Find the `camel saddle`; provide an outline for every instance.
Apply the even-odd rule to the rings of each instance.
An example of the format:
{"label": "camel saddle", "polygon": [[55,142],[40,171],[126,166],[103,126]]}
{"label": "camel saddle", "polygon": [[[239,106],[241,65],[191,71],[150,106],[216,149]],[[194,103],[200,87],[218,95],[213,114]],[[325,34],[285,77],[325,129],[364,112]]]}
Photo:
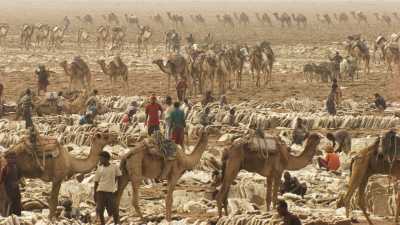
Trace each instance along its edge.
{"label": "camel saddle", "polygon": [[40,157],[49,157],[56,158],[59,156],[60,152],[61,146],[56,138],[52,137],[46,137],[40,136],[36,138],[36,149],[35,151],[28,135],[21,140],[24,142],[25,147],[25,151],[29,154],[34,154],[33,150]]}
{"label": "camel saddle", "polygon": [[274,154],[278,152],[278,148],[276,140],[274,136],[267,134],[261,133],[257,131],[254,133],[249,135],[247,144],[248,142],[249,149],[251,152],[255,152],[259,154],[264,158],[268,158],[269,154]]}
{"label": "camel saddle", "polygon": [[170,161],[176,159],[176,152],[178,147],[174,142],[170,140],[165,138],[159,131],[156,131],[151,137],[144,140],[144,144],[148,150],[149,153],[156,156],[162,157],[166,160]]}

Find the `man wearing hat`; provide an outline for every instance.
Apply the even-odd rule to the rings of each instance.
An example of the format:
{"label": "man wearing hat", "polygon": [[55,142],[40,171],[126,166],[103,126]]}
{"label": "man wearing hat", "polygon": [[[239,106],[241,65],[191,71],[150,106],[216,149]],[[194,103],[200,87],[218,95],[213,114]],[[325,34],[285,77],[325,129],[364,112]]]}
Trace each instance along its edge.
{"label": "man wearing hat", "polygon": [[145,110],[146,115],[145,126],[148,126],[148,134],[151,135],[157,130],[160,130],[160,117],[162,117],[163,111],[163,110],[160,104],[157,103],[157,99],[155,95],[153,94],[150,98],[150,103],[146,105]]}
{"label": "man wearing hat", "polygon": [[46,70],[44,65],[40,64],[35,72],[38,77],[38,95],[40,95],[40,91],[44,91],[46,94],[47,90],[47,86],[49,85],[48,76],[49,78],[49,72]]}
{"label": "man wearing hat", "polygon": [[94,197],[96,204],[96,213],[100,220],[101,225],[105,225],[104,211],[107,210],[107,214],[113,217],[114,224],[119,224],[119,209],[117,208],[115,192],[117,191],[118,187],[118,179],[122,174],[118,166],[110,163],[111,155],[107,152],[104,151],[100,153],[100,165],[97,170],[95,174],[94,181],[95,181],[94,188]]}
{"label": "man wearing hat", "polygon": [[340,165],[340,161],[339,157],[334,151],[334,150],[333,146],[329,145],[325,148],[326,154],[325,159],[324,159],[320,157],[318,159],[318,163],[320,168],[324,168],[328,170],[329,171],[336,171],[339,169]]}
{"label": "man wearing hat", "polygon": [[7,197],[9,201],[9,211],[5,214],[9,215],[13,214],[21,217],[22,206],[21,199],[21,193],[19,185],[19,173],[16,162],[17,160],[15,152],[12,151],[7,153],[5,157],[7,162],[6,166],[4,168],[1,172],[0,177],[0,184],[4,186]]}

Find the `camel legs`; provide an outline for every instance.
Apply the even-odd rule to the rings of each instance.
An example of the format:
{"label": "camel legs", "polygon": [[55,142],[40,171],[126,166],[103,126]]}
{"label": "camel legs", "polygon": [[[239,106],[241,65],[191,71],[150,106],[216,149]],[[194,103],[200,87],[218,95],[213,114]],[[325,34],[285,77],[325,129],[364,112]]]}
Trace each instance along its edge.
{"label": "camel legs", "polygon": [[267,176],[266,179],[266,203],[267,211],[270,211],[270,209],[272,198],[272,191],[273,177],[271,176]]}
{"label": "camel legs", "polygon": [[260,78],[261,80],[260,76],[260,72],[258,69],[256,72],[256,87],[259,88],[260,86]]}
{"label": "camel legs", "polygon": [[365,190],[368,183],[368,178],[370,177],[366,176],[368,177],[363,178],[362,182],[360,184],[358,192],[358,204],[364,215],[370,225],[373,225],[372,221],[371,221],[367,212],[366,213],[365,196]]}
{"label": "camel legs", "polygon": [[276,208],[276,205],[278,201],[278,194],[281,183],[281,181],[282,173],[275,173],[274,178],[273,184],[273,188],[272,192],[273,192],[272,198],[273,208]]}
{"label": "camel legs", "polygon": [[49,217],[51,219],[55,216],[56,210],[56,208],[58,204],[58,196],[62,181],[53,181],[52,184],[52,188],[49,203],[49,208],[50,212]]}
{"label": "camel legs", "polygon": [[166,219],[167,221],[171,221],[171,215],[173,199],[173,192],[180,176],[170,176],[170,178],[168,181],[168,190],[165,202],[166,206]]}
{"label": "camel legs", "polygon": [[117,209],[119,209],[120,203],[121,198],[124,191],[129,182],[129,178],[127,174],[124,174],[119,178],[118,183],[118,189],[116,193],[116,203]]}
{"label": "camel legs", "polygon": [[224,206],[225,210],[225,215],[228,215],[227,208],[227,201],[229,188],[232,183],[237,176],[240,170],[240,162],[236,160],[228,159],[227,160],[226,165],[223,176],[223,180],[222,185],[219,191],[216,196],[218,211],[219,217],[222,217],[222,206]]}
{"label": "camel legs", "polygon": [[139,189],[141,181],[141,178],[133,177],[131,178],[132,190],[132,204],[134,207],[136,212],[141,219],[142,220],[144,221],[144,218],[139,206]]}

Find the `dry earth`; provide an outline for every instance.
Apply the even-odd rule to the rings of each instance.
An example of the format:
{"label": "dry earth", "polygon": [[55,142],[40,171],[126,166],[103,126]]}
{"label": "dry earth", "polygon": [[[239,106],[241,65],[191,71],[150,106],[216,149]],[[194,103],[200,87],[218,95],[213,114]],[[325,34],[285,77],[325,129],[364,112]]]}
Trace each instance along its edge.
{"label": "dry earth", "polygon": [[[94,86],[103,95],[130,95],[147,96],[154,92],[161,97],[168,93],[166,89],[167,77],[150,63],[153,59],[165,56],[163,34],[172,27],[170,23],[162,27],[151,22],[148,16],[160,12],[166,20],[165,11],[171,11],[183,14],[188,22],[186,26],[177,30],[185,37],[192,32],[197,39],[203,38],[209,31],[221,43],[246,43],[250,46],[264,40],[270,41],[276,54],[277,62],[274,66],[272,88],[256,88],[247,68],[244,73],[244,84],[242,89],[229,90],[227,94],[229,103],[236,103],[254,100],[261,103],[281,102],[292,97],[323,101],[329,92],[330,83],[306,83],[303,78],[302,67],[305,63],[326,61],[328,56],[337,50],[345,54],[342,44],[347,35],[362,33],[371,47],[378,34],[389,35],[397,30],[399,23],[394,20],[395,26],[388,27],[376,21],[371,14],[379,9],[380,12],[390,12],[400,5],[396,2],[362,1],[314,1],[252,2],[248,3],[242,2],[231,3],[195,2],[191,3],[179,2],[168,3],[164,2],[157,3],[144,2],[140,5],[128,2],[117,2],[99,1],[95,4],[88,1],[45,2],[41,0],[30,4],[30,8],[18,1],[14,3],[8,2],[0,17],[0,22],[7,22],[11,27],[6,43],[0,47],[0,80],[5,86],[5,99],[9,102],[15,101],[21,92],[29,87],[36,89],[36,78],[33,72],[39,63],[45,64],[49,69],[55,72],[50,79],[49,91],[67,90],[68,80],[58,63],[65,59],[69,61],[78,54],[88,62],[95,80]],[[122,51],[99,50],[95,48],[93,32],[97,26],[104,23],[100,15],[111,11],[123,16],[123,13],[135,13],[144,24],[149,24],[154,32],[148,57],[136,57],[136,46],[133,40],[137,33],[137,28],[128,28],[129,45]],[[390,102],[399,101],[400,76],[396,73],[394,78],[390,78],[383,64],[377,65],[371,62],[371,74],[365,76],[361,73],[361,78],[353,82],[349,81],[340,82],[345,99],[351,99],[356,102],[371,102],[374,93],[379,92]],[[60,22],[65,14],[72,18],[72,28],[67,34],[61,50],[49,51],[44,49],[24,50],[19,47],[19,32],[23,23],[43,23],[56,24]],[[274,27],[262,26],[254,19],[254,12],[266,11],[270,14],[275,11],[285,11],[303,13],[309,17],[309,27],[305,29],[282,29],[273,18]],[[102,58],[109,59],[116,55],[120,55],[129,68],[129,93],[124,92],[122,81],[118,82],[116,88],[111,88],[108,78],[101,71],[95,60]],[[353,21],[348,25],[339,26],[336,23],[330,27],[318,23],[315,18],[316,13],[330,13],[363,9],[368,14],[370,25],[358,25]],[[217,24],[215,14],[235,12],[244,11],[250,15],[251,23],[248,27],[242,27],[231,30]],[[78,49],[75,40],[79,22],[73,17],[90,12],[95,18],[95,26],[86,28],[92,33],[91,42]],[[146,201],[157,200],[150,205],[156,208],[155,212],[162,213],[159,199],[163,196],[166,188],[159,184],[147,186],[142,192],[141,206],[151,208]],[[176,190],[184,190],[189,193],[206,193],[210,186],[206,183],[196,184],[182,182]],[[202,213],[174,213],[181,218],[189,218],[194,221],[215,217],[215,212]],[[204,28],[193,24],[188,16],[195,13],[202,13],[208,22]],[[366,136],[370,130],[352,130],[358,136]],[[25,195],[29,195],[30,184],[44,184],[37,181],[29,181]],[[48,191],[49,187],[46,183],[40,191]],[[382,224],[389,224],[388,219],[384,219]],[[198,100],[202,96],[195,96],[194,101]],[[376,130],[372,133],[378,133],[382,130]],[[176,94],[171,89],[170,94]]]}

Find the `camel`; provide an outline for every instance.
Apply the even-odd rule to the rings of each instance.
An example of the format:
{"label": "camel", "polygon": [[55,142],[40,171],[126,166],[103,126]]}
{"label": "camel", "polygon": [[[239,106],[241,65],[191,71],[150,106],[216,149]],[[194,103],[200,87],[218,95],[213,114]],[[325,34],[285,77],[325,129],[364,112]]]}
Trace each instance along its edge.
{"label": "camel", "polygon": [[161,15],[160,14],[156,14],[156,15],[151,17],[152,21],[156,23],[156,24],[163,25],[164,25],[164,21]]}
{"label": "camel", "polygon": [[370,57],[369,50],[365,43],[364,43],[360,40],[359,40],[355,42],[357,43],[350,42],[346,44],[345,48],[348,52],[348,55],[355,58],[359,65],[361,61],[362,62],[364,63],[364,75],[369,74],[370,70],[370,65],[369,67],[370,61]]}
{"label": "camel", "polygon": [[9,29],[9,25],[4,23],[0,24],[0,46],[3,45],[6,39]]}
{"label": "camel", "polygon": [[36,47],[40,47],[41,45],[45,45],[45,42],[49,40],[48,39],[50,34],[50,26],[46,24],[38,24],[34,25],[34,31],[33,35],[35,39],[35,41]]}
{"label": "camel", "polygon": [[139,20],[137,16],[132,15],[132,14],[128,16],[126,13],[124,16],[127,23],[131,25],[137,25],[139,24]]}
{"label": "camel", "polygon": [[87,43],[89,43],[90,36],[88,31],[86,29],[82,28],[81,27],[78,31],[77,37],[77,41],[78,47],[82,47],[82,44]]}
{"label": "camel", "polygon": [[129,92],[128,77],[128,68],[125,63],[123,63],[120,57],[115,57],[115,59],[111,61],[108,65],[106,65],[105,60],[98,60],[97,62],[101,67],[102,70],[104,74],[108,75],[110,78],[111,83],[111,87],[114,88],[115,84],[115,80],[116,81],[118,77],[121,77],[125,87],[125,91]]}
{"label": "camel", "polygon": [[79,21],[85,25],[93,25],[93,18],[90,14],[86,14],[82,19],[80,16],[76,16],[76,17]]}
{"label": "camel", "polygon": [[229,56],[227,52],[219,52],[217,55],[217,62],[216,79],[218,83],[220,94],[225,94],[226,90],[226,88],[230,89],[231,87],[231,78],[232,70],[231,61]]}
{"label": "camel", "polygon": [[250,24],[250,20],[248,15],[246,13],[242,12],[241,12],[239,16],[239,21],[238,19],[239,25],[241,25],[246,26]]}
{"label": "camel", "polygon": [[264,75],[264,85],[266,85],[271,84],[272,80],[272,70],[273,64],[275,60],[275,57],[271,47],[269,43],[264,41],[259,46],[255,46],[250,54],[249,58],[250,64],[250,69],[252,72],[254,78],[254,74],[256,74],[256,87],[261,87],[261,73],[265,74]]}
{"label": "camel", "polygon": [[[130,152],[125,155],[121,162],[122,177],[117,191],[117,203],[118,207],[123,192],[129,181],[131,182],[133,192],[132,199],[132,203],[138,216],[144,221],[144,217],[139,207],[139,187],[143,178],[155,179],[160,177],[164,169],[164,160],[163,156],[153,153],[145,142],[141,142],[136,145]],[[165,199],[166,205],[166,220],[171,222],[171,214],[173,199],[173,192],[178,181],[185,171],[193,169],[199,162],[203,153],[207,149],[208,141],[208,132],[206,128],[202,128],[200,132],[199,138],[191,154],[186,154],[183,148],[177,148],[176,157],[175,161],[170,161],[171,168],[167,175],[168,191]]]}
{"label": "camel", "polygon": [[307,17],[302,14],[297,14],[297,16],[294,14],[292,14],[292,18],[294,22],[295,21],[297,23],[297,27],[300,28],[302,26],[304,29],[307,25]]}
{"label": "camel", "polygon": [[34,25],[24,24],[22,28],[22,29],[20,37],[22,48],[29,49],[31,45],[32,37],[32,36],[34,32]]}
{"label": "camel", "polygon": [[227,26],[233,28],[235,26],[234,23],[233,19],[231,15],[225,14],[221,19],[221,16],[219,15],[216,16],[218,21],[224,25],[226,28]]}
{"label": "camel", "polygon": [[103,19],[108,23],[112,25],[113,24],[118,26],[120,23],[119,19],[117,15],[114,13],[112,12],[106,15],[102,15]]}
{"label": "camel", "polygon": [[[86,102],[88,98],[88,93],[85,91],[81,92],[76,98],[70,101],[71,100],[65,100],[63,103],[62,109],[61,110],[57,107],[56,102],[50,102],[46,99],[38,99],[38,100],[34,102],[34,110],[37,114],[38,116],[56,114],[64,113],[69,114],[80,114],[85,112],[86,108]],[[103,113],[98,113],[101,114]]]}
{"label": "camel", "polygon": [[99,26],[97,30],[96,40],[97,44],[97,48],[105,48],[107,42],[110,38],[110,27],[108,26]]}
{"label": "camel", "polygon": [[388,45],[386,45],[383,50],[384,50],[384,55],[383,53],[385,64],[386,62],[388,73],[389,71],[391,75],[393,78],[393,73],[392,64],[394,64],[398,66],[396,67],[400,69],[400,53],[398,45],[396,43],[396,46],[394,47],[390,44]]}
{"label": "camel", "polygon": [[388,26],[391,26],[392,20],[390,16],[386,14],[381,15],[377,12],[373,13],[373,14],[378,22],[380,22],[384,23]]}
{"label": "camel", "polygon": [[340,24],[344,24],[348,23],[349,19],[347,14],[345,12],[341,12],[338,17],[336,13],[334,13],[334,16],[335,20],[339,22]]}
{"label": "camel", "polygon": [[[369,224],[373,225],[366,210],[365,201],[365,190],[370,177],[376,174],[384,174],[392,176],[396,178],[400,178],[400,164],[398,160],[394,158],[393,153],[398,154],[395,152],[399,147],[400,139],[394,131],[389,131],[380,138],[377,138],[373,144],[361,150],[353,157],[350,170],[351,171],[347,193],[341,196],[337,202],[337,207],[346,207],[346,216],[349,217],[350,209],[350,201],[354,193],[358,190],[358,204]],[[396,208],[396,224],[398,220],[399,208]],[[385,152],[393,152],[392,154],[388,153],[381,155]],[[389,160],[393,160],[392,164]]]}
{"label": "camel", "polygon": [[126,40],[126,27],[113,27],[111,30],[111,49],[122,49],[124,44]]}
{"label": "camel", "polygon": [[328,14],[324,14],[322,17],[324,18],[321,18],[321,15],[320,14],[316,14],[316,17],[319,22],[323,24],[332,25],[332,21],[329,15]]}
{"label": "camel", "polygon": [[138,26],[140,31],[137,37],[138,49],[138,57],[142,56],[141,55],[141,53],[142,45],[146,53],[146,56],[148,56],[148,45],[150,40],[152,36],[152,32],[150,27],[148,26]]}
{"label": "camel", "polygon": [[158,66],[163,73],[167,74],[168,78],[168,87],[167,91],[169,92],[170,88],[170,80],[172,76],[175,80],[175,84],[177,82],[179,78],[186,78],[186,80],[188,80],[188,76],[187,70],[188,72],[188,66],[187,61],[182,55],[178,54],[173,54],[175,55],[170,55],[166,61],[162,59],[158,59],[153,61],[152,63]]}
{"label": "camel", "polygon": [[80,85],[86,89],[90,89],[91,87],[91,73],[89,68],[87,64],[81,59],[80,58],[77,62],[76,60],[68,65],[67,61],[63,61],[59,64],[64,70],[65,74],[70,77],[69,88],[70,92],[72,89],[72,85],[79,81]]}
{"label": "camel", "polygon": [[305,167],[311,162],[319,144],[321,138],[319,134],[313,133],[307,139],[304,150],[299,156],[294,156],[290,154],[289,149],[279,138],[271,136],[267,137],[273,144],[276,152],[265,155],[259,151],[265,151],[252,149],[252,139],[249,140],[245,137],[238,141],[234,141],[229,148],[226,148],[222,157],[222,185],[216,196],[219,217],[222,217],[222,207],[224,207],[226,216],[228,214],[227,207],[227,199],[230,186],[239,173],[242,169],[247,171],[257,173],[262,176],[266,177],[267,184],[266,189],[266,202],[267,210],[270,210],[271,204],[275,205],[277,202],[278,190],[281,183],[281,177],[284,170],[299,170]]}
{"label": "camel", "polygon": [[353,18],[353,19],[357,21],[358,24],[364,23],[368,25],[368,20],[366,16],[363,12],[359,11],[358,12],[352,11],[351,10],[350,14]]}
{"label": "camel", "polygon": [[54,49],[60,49],[61,47],[66,29],[66,27],[64,26],[55,26],[50,30],[49,39],[49,44],[48,48],[49,50],[53,48]]}
{"label": "camel", "polygon": [[176,28],[180,25],[183,26],[184,24],[184,20],[183,16],[182,16],[175,14],[171,14],[171,12],[167,12],[168,19],[173,23]]}
{"label": "camel", "polygon": [[288,28],[291,27],[291,17],[285,12],[281,14],[283,15],[279,16],[280,15],[276,12],[274,13],[273,14],[276,20],[280,22],[281,23],[281,27],[283,28],[285,27],[285,23]]}
{"label": "camel", "polygon": [[263,13],[260,18],[260,14],[259,13],[255,13],[255,15],[258,21],[263,25],[268,24],[269,26],[273,26],[272,25],[271,19],[267,13]]}
{"label": "camel", "polygon": [[[229,48],[226,53],[227,53],[228,57],[230,63],[231,71],[234,75],[235,82],[235,87],[237,88],[241,88],[242,74],[244,66],[244,63],[248,54],[248,51],[246,47],[242,48],[238,46],[237,46],[233,48]],[[230,85],[229,83],[229,87],[230,89]]]}
{"label": "camel", "polygon": [[107,145],[116,143],[117,139],[116,135],[98,132],[92,135],[91,140],[91,149],[89,155],[86,159],[78,159],[70,155],[67,149],[59,144],[56,138],[39,136],[38,139],[43,141],[43,144],[40,140],[35,154],[44,154],[46,155],[44,162],[40,159],[38,155],[35,158],[32,153],[32,147],[28,137],[24,137],[21,142],[11,147],[9,151],[14,151],[17,155],[17,166],[21,177],[29,178],[33,179],[37,178],[47,182],[52,182],[52,187],[49,202],[49,207],[50,211],[49,218],[53,218],[55,215],[58,202],[58,196],[61,185],[64,180],[71,177],[76,174],[83,174],[91,172],[97,165],[100,157],[99,154],[103,149]]}
{"label": "camel", "polygon": [[217,67],[217,60],[215,52],[211,50],[207,51],[209,52],[203,53],[194,53],[198,56],[189,58],[191,59],[189,63],[189,72],[191,76],[191,77],[195,77],[198,78],[198,89],[201,94],[203,94],[208,90],[207,87],[207,83],[209,83],[211,87],[210,88],[211,92],[213,91],[214,87],[214,82],[215,74]]}

